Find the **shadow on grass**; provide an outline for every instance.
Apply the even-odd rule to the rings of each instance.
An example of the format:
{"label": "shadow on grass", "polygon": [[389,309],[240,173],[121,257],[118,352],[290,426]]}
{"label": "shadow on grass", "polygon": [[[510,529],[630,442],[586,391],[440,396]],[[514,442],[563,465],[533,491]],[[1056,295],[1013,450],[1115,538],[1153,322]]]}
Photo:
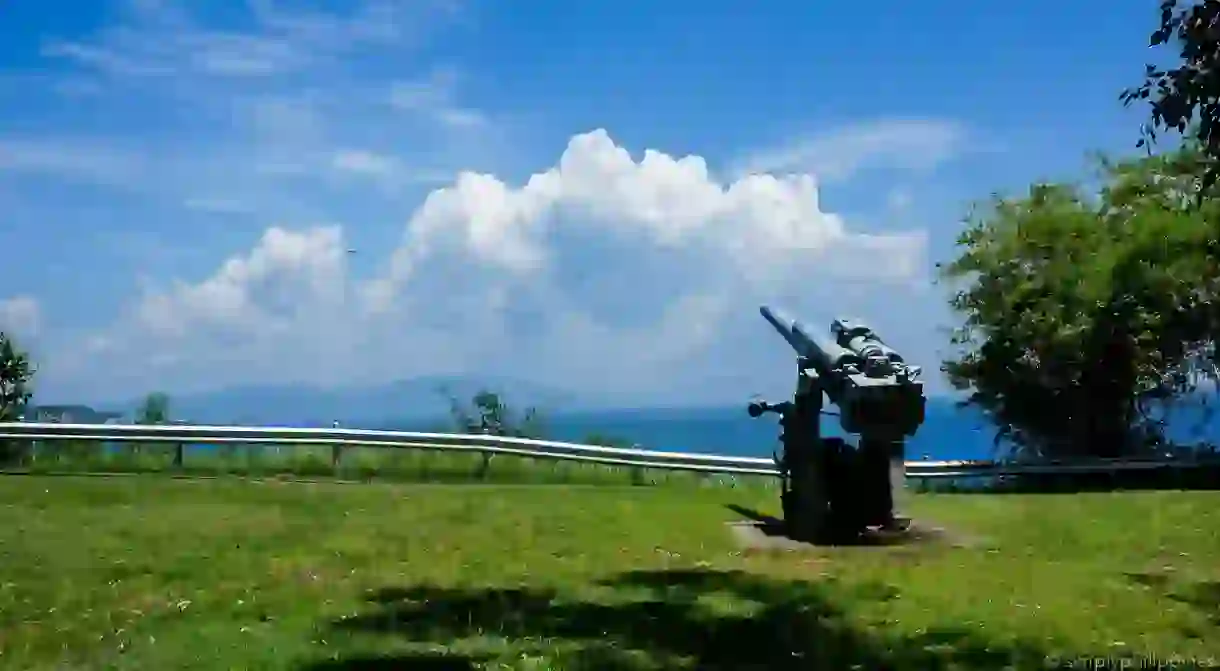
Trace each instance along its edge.
{"label": "shadow on grass", "polygon": [[[768,669],[955,669],[1045,668],[1047,656],[1034,645],[1000,645],[964,628],[931,630],[915,637],[900,637],[881,629],[866,630],[852,623],[829,596],[834,583],[778,582],[740,571],[674,570],[631,572],[600,584],[614,589],[598,602],[576,598],[548,589],[460,589],[425,586],[381,589],[370,596],[371,610],[330,623],[337,630],[393,637],[395,644],[446,645],[465,639],[487,642],[489,635],[500,639],[500,655],[508,645],[518,655],[548,656],[551,668],[615,670],[640,669],[698,669],[702,671]],[[448,663],[465,666],[427,666],[431,662],[404,656],[331,662],[307,668],[317,671],[399,668],[473,668],[477,658],[449,658]],[[897,590],[885,584],[873,589],[852,591],[852,600],[885,600],[897,598]]]}
{"label": "shadow on grass", "polygon": [[[932,540],[942,540],[946,538],[942,529],[926,528],[922,525],[913,525],[903,531],[891,532],[875,529],[868,529],[858,535],[826,539],[808,545],[820,547],[879,547],[915,544]],[[728,504],[724,507],[745,519],[748,526],[752,526],[762,536],[774,539],[790,539],[784,520],[753,509],[734,504]]]}
{"label": "shadow on grass", "polygon": [[1188,606],[1207,619],[1214,625],[1220,625],[1220,581],[1212,580],[1196,581],[1183,584],[1174,582],[1166,574],[1150,573],[1127,573],[1126,577],[1132,582],[1154,590],[1161,597]]}
{"label": "shadow on grass", "polygon": [[735,504],[726,504],[726,508],[732,512],[745,518],[748,520],[757,524],[764,528],[769,535],[773,534],[778,535],[783,533],[785,525],[782,519],[762,513],[756,510]]}

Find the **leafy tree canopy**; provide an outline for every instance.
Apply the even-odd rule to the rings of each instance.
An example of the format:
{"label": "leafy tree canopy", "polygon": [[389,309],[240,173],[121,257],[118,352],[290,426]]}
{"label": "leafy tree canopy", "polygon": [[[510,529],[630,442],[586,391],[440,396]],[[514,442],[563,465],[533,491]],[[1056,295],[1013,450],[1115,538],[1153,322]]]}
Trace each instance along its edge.
{"label": "leafy tree canopy", "polygon": [[955,388],[972,391],[967,402],[983,410],[999,427],[1001,440],[1013,456],[1123,456],[1160,445],[1163,433],[1152,408],[1168,406],[1215,377],[1213,337],[1220,322],[1220,271],[1217,267],[1219,203],[1196,201],[1210,163],[1202,150],[1186,148],[1167,155],[1100,164],[1103,187],[1095,194],[1071,184],[1037,184],[1022,198],[996,198],[973,211],[958,241],[959,257],[939,267],[941,278],[956,288],[950,304],[963,320],[951,338],[959,352],[943,366]]}
{"label": "leafy tree canopy", "polygon": [[166,393],[155,392],[147,395],[136,412],[136,424],[154,425],[170,423],[170,398]]}
{"label": "leafy tree canopy", "polygon": [[543,417],[536,408],[530,407],[520,412],[509,406],[499,393],[484,390],[475,394],[468,404],[449,394],[450,414],[457,430],[461,432],[525,438],[543,438],[545,433]]}
{"label": "leafy tree canopy", "polygon": [[31,383],[35,373],[35,369],[27,353],[20,349],[10,335],[0,331],[0,421],[15,421],[23,412],[31,396]]}

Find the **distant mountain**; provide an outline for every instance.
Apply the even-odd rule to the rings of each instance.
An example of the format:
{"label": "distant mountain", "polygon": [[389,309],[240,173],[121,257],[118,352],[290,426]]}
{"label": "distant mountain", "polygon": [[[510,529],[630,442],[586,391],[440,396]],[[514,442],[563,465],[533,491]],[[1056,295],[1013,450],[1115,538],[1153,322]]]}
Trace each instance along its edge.
{"label": "distant mountain", "polygon": [[26,421],[37,422],[70,423],[101,424],[121,417],[123,413],[118,412],[98,411],[90,407],[82,405],[32,405],[25,408],[24,415]]}
{"label": "distant mountain", "polygon": [[[449,410],[448,394],[465,401],[484,388],[502,394],[511,407],[533,406],[552,411],[576,411],[601,407],[604,401],[591,395],[585,395],[518,380],[505,379],[477,380],[458,377],[426,377],[375,385],[345,388],[322,388],[299,385],[259,385],[230,387],[208,392],[171,395],[171,416],[195,423],[312,426],[329,426],[335,419],[348,426],[367,426],[401,422],[413,424],[447,417]],[[142,398],[96,403],[97,407],[119,410],[129,414],[140,405]]]}

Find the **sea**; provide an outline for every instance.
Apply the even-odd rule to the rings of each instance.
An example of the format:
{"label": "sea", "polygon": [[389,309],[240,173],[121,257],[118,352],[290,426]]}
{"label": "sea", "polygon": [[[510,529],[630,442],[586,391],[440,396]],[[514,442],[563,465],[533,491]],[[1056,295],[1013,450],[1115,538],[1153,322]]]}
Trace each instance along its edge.
{"label": "sea", "polygon": [[[554,416],[547,420],[547,434],[555,440],[581,442],[593,434],[631,442],[644,449],[668,451],[709,453],[733,456],[769,457],[779,449],[780,428],[777,414],[767,414],[757,418],[749,418],[744,405],[740,407],[593,412]],[[956,409],[952,404],[929,404],[926,420],[906,445],[907,459],[951,460],[956,459],[989,459],[994,455],[995,431],[981,414]],[[837,416],[825,415],[822,421],[823,435],[845,436]]]}
{"label": "sea", "polygon": [[[741,407],[722,407],[624,410],[558,414],[545,418],[546,437],[553,440],[583,442],[593,435],[629,442],[643,449],[720,454],[734,456],[770,457],[778,450],[780,429],[777,414],[767,414],[757,418],[748,417],[744,403]],[[964,460],[997,458],[996,429],[979,411],[960,407],[951,399],[929,399],[924,422],[906,444],[906,459],[911,460]],[[1177,411],[1167,422],[1167,434],[1173,440],[1188,444],[1220,438],[1220,413],[1208,414],[1203,406],[1191,405]],[[837,416],[825,415],[822,423],[824,435],[845,436]],[[444,430],[435,424],[412,423],[392,427],[402,430]]]}

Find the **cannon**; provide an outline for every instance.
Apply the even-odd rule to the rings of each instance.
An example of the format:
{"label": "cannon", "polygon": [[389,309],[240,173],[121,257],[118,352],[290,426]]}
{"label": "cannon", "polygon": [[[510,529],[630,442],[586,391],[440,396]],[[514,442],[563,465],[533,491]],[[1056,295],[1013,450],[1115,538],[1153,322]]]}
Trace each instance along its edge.
{"label": "cannon", "polygon": [[[815,334],[796,321],[764,305],[759,311],[795,351],[797,360],[797,384],[792,400],[776,403],[753,401],[747,409],[751,418],[773,413],[780,415],[782,452],[775,457],[782,479],[781,499],[785,530],[792,539],[809,542],[846,542],[860,537],[869,527],[903,531],[910,522],[895,510],[896,493],[904,484],[904,443],[924,422],[926,405],[919,367],[908,365],[899,353],[884,343],[866,324],[842,319],[832,321],[829,339]],[[858,436],[854,444],[843,438],[822,436],[821,421],[825,399],[836,406],[843,431]]]}

